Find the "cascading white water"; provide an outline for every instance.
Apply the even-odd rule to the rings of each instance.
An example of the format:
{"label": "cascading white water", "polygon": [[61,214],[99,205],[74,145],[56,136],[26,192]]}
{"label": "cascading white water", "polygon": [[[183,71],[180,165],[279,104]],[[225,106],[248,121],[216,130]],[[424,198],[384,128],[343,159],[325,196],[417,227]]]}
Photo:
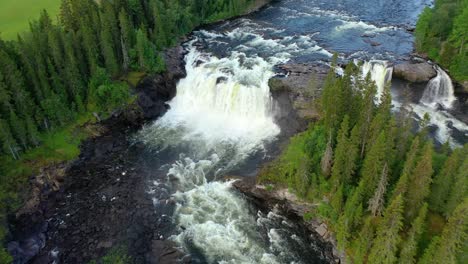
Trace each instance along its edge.
{"label": "cascading white water", "polygon": [[179,82],[177,89],[177,95],[170,103],[170,110],[160,119],[140,132],[139,139],[158,150],[167,148],[184,150],[179,160],[170,165],[168,179],[175,179],[174,187],[177,191],[174,195],[177,204],[173,220],[180,230],[170,238],[188,252],[192,247],[202,252],[204,260],[210,263],[281,263],[283,258],[295,260],[296,256],[289,256],[288,250],[276,257],[277,250],[271,250],[255,229],[258,225],[245,200],[233,191],[230,182],[211,181],[219,174],[239,165],[249,157],[264,149],[265,144],[273,140],[281,131],[272,118],[273,106],[267,82],[273,74],[271,64],[259,57],[247,58],[241,53],[235,52],[228,58],[220,59],[200,53],[193,46],[186,58],[187,77]]}
{"label": "cascading white water", "polygon": [[370,73],[372,80],[376,83],[377,89],[377,100],[380,100],[384,90],[385,85],[392,80],[393,71],[393,67],[389,66],[387,61],[372,60],[370,61],[365,61],[361,67],[362,71],[362,75],[364,78]]}
{"label": "cascading white water", "polygon": [[441,104],[445,108],[450,109],[456,99],[454,93],[454,89],[453,84],[450,78],[447,73],[440,68],[441,67],[436,66],[437,76],[430,80],[424,92],[420,102],[434,108]]}
{"label": "cascading white water", "polygon": [[194,153],[189,153],[195,159],[208,157],[207,153],[214,152],[220,155],[219,151],[235,152],[231,159],[240,159],[263,146],[264,141],[272,138],[279,133],[279,127],[274,123],[272,115],[273,105],[269,90],[268,83],[269,78],[273,76],[272,65],[261,58],[246,58],[243,53],[235,52],[228,58],[220,59],[202,54],[192,47],[186,57],[186,65],[187,77],[181,80],[177,87],[177,95],[170,103],[170,110],[159,120],[154,124],[144,128],[140,134],[142,141],[159,148],[163,148],[169,145],[190,146]]}

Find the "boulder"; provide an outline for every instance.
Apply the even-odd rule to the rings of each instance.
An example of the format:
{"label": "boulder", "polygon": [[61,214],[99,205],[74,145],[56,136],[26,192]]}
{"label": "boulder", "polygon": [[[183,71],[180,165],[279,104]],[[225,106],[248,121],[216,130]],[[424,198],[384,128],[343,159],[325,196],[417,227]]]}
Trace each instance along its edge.
{"label": "boulder", "polygon": [[405,63],[398,64],[394,67],[393,76],[411,82],[427,82],[436,76],[437,74],[436,70],[434,69],[432,65],[426,62],[416,63],[407,62]]}
{"label": "boulder", "polygon": [[468,81],[465,81],[461,83],[461,85],[463,89],[462,91],[465,93],[468,93]]}

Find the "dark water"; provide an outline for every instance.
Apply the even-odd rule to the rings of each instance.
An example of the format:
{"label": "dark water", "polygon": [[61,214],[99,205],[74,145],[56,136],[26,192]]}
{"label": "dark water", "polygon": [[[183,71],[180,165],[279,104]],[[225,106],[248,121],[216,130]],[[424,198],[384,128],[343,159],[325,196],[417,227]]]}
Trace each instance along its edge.
{"label": "dark water", "polygon": [[[333,52],[338,52],[341,60],[371,60],[372,75],[377,79],[385,80],[389,69],[382,60],[393,62],[407,59],[413,48],[413,35],[406,29],[414,27],[418,15],[429,1],[415,0],[376,1],[336,0],[327,1],[307,0],[288,0],[275,2],[266,8],[252,15],[209,27],[193,33],[193,41],[186,44],[187,77],[178,84],[177,95],[170,103],[171,108],[164,117],[143,129],[135,138],[147,146],[148,175],[155,174],[148,186],[148,193],[154,197],[155,210],[159,213],[159,218],[154,220],[168,223],[160,236],[172,240],[197,263],[327,263],[331,261],[325,257],[323,244],[305,232],[302,226],[289,221],[278,212],[261,212],[247,201],[242,195],[233,190],[230,183],[221,181],[223,177],[231,175],[246,176],[255,174],[258,165],[269,159],[272,148],[277,143],[283,129],[274,123],[272,101],[269,93],[268,80],[275,75],[274,66],[286,62],[329,63]],[[439,116],[436,120],[441,127],[447,121]],[[395,82],[397,91],[407,84]],[[450,133],[444,130],[442,134],[447,137]],[[418,106],[418,100],[414,100],[414,105]],[[435,109],[426,109],[435,113]]]}
{"label": "dark water", "polygon": [[418,15],[430,1],[419,0],[401,1],[387,1],[379,0],[373,1],[339,0],[322,1],[316,0],[287,0],[275,3],[265,9],[246,18],[236,20],[211,28],[206,32],[201,32],[197,34],[207,45],[207,50],[219,56],[224,56],[234,51],[244,52],[249,56],[257,55],[263,57],[286,57],[295,61],[308,62],[315,60],[328,60],[330,53],[337,52],[345,58],[397,60],[407,56],[413,50],[413,35],[406,30],[414,27]]}

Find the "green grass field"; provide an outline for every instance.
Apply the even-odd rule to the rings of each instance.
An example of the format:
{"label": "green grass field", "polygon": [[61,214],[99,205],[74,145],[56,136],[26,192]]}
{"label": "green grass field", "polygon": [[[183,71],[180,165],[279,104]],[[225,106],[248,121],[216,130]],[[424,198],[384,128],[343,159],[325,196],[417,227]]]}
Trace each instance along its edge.
{"label": "green grass field", "polygon": [[4,39],[8,40],[15,39],[17,34],[25,31],[29,29],[29,21],[36,19],[39,17],[41,10],[46,9],[53,20],[55,20],[59,10],[61,0],[0,0],[0,36]]}

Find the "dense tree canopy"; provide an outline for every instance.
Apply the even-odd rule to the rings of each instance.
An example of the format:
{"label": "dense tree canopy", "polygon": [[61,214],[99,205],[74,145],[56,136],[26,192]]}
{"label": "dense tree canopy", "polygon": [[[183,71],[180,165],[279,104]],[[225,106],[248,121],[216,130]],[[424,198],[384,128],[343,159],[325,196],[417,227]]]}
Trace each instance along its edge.
{"label": "dense tree canopy", "polygon": [[[178,42],[180,36],[189,32],[201,24],[241,14],[254,0],[62,0],[58,21],[56,25],[45,10],[39,19],[30,23],[30,32],[19,35],[16,41],[4,41],[0,39],[0,161],[0,244],[4,243],[6,214],[17,206],[19,198],[17,193],[21,186],[27,186],[27,182],[23,182],[32,171],[28,163],[27,172],[20,172],[12,160],[22,159],[25,153],[42,144],[42,138],[80,122],[81,116],[86,116],[93,112],[106,113],[127,103],[130,95],[127,83],[118,81],[130,71],[152,74],[165,71],[165,64],[162,54],[164,49]],[[8,263],[12,260],[0,246],[0,263]],[[79,145],[79,139],[73,135],[74,144]],[[39,157],[45,161],[48,157]]]}
{"label": "dense tree canopy", "polygon": [[433,8],[427,7],[421,15],[418,21],[415,33],[416,37],[416,47],[418,51],[425,53],[430,57],[449,69],[452,76],[461,81],[468,80],[468,0],[436,0]]}
{"label": "dense tree canopy", "polygon": [[[466,205],[468,173],[468,144],[453,150],[443,147],[435,148],[422,121],[420,132],[414,133],[410,130],[411,114],[404,111],[394,117],[391,112],[391,96],[387,85],[379,103],[375,100],[376,94],[375,84],[369,78],[360,76],[359,66],[351,63],[347,67],[344,76],[338,77],[332,68],[324,86],[322,101],[322,119],[313,125],[305,132],[293,138],[284,153],[260,173],[260,181],[285,184],[300,197],[321,205],[315,211],[328,223],[335,234],[340,249],[344,250],[352,263],[424,263],[443,263],[443,259],[453,263],[466,243]],[[321,169],[321,163],[331,141],[332,146],[331,177]],[[439,262],[429,262],[434,257]],[[321,136],[310,137],[319,133]],[[433,220],[439,224],[433,225]]]}

